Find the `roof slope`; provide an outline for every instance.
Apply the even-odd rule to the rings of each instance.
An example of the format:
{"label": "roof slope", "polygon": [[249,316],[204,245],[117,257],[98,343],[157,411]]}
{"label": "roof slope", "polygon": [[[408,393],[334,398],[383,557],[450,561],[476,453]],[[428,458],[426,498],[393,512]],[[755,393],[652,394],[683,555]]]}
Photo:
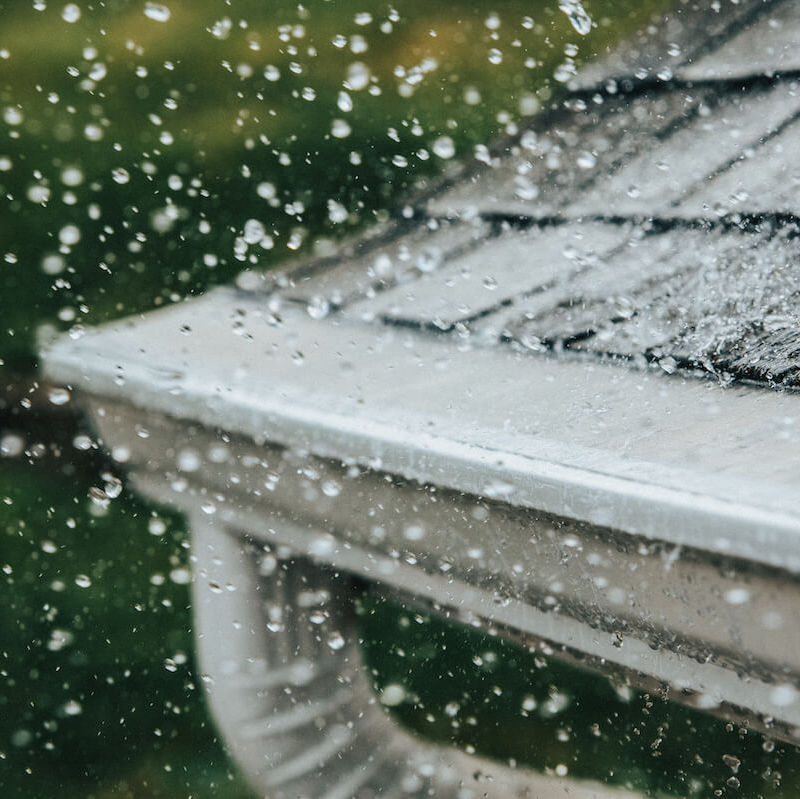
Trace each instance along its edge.
{"label": "roof slope", "polygon": [[469,165],[419,200],[414,220],[400,220],[343,252],[339,257],[304,265],[267,284],[284,298],[353,317],[425,328],[486,344],[493,341],[524,350],[609,356],[637,363],[656,362],[666,371],[700,369],[724,381],[739,378],[780,386],[800,385],[800,266],[798,252],[800,166],[793,155],[800,150],[800,7],[791,1],[739,3],[714,13],[706,4],[669,17],[649,37],[591,67],[566,98],[536,118],[514,140],[502,142],[489,159]]}

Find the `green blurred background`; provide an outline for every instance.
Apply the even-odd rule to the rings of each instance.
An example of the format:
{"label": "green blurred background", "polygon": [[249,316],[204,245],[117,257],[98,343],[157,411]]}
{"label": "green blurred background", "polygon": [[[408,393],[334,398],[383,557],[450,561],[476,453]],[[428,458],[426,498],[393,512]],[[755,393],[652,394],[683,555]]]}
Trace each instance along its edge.
{"label": "green blurred background", "polygon": [[[635,29],[668,0],[595,0],[585,5],[595,24],[588,36],[579,36],[555,1],[413,0],[391,4],[319,0],[303,5],[283,0],[58,1],[0,3],[0,581],[5,611],[0,618],[0,787],[3,797],[247,797],[247,791],[229,764],[204,707],[193,664],[186,528],[182,518],[132,497],[117,467],[98,450],[82,417],[59,392],[36,382],[37,339],[186,298],[247,268],[268,268],[286,257],[328,249],[340,238],[395,211],[418,183],[488,142],[558,95],[574,67]],[[435,737],[545,769],[566,763],[570,774],[626,785],[653,796],[797,796],[798,754],[738,728],[630,691],[480,634],[424,618],[368,595],[361,604],[365,653],[379,684],[402,683],[409,698],[396,712],[407,724]],[[553,716],[534,711],[562,690],[570,704]],[[735,775],[723,753],[743,762]]]}

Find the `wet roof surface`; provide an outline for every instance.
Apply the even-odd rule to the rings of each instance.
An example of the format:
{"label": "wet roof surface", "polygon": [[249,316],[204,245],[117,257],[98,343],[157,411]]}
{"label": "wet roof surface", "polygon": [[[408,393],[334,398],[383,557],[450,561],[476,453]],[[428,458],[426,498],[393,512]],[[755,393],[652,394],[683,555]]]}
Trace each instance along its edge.
{"label": "wet roof surface", "polygon": [[698,369],[725,381],[738,378],[781,386],[800,384],[800,272],[798,231],[800,166],[794,156],[800,147],[800,7],[791,0],[726,4],[723,13],[686,4],[643,37],[584,71],[567,97],[535,118],[517,135],[439,184],[392,222],[343,248],[337,256],[308,263],[266,280],[288,302],[307,304],[312,317],[333,314],[379,324],[412,326],[442,336],[525,351],[612,358],[639,365],[657,363],[667,372]]}

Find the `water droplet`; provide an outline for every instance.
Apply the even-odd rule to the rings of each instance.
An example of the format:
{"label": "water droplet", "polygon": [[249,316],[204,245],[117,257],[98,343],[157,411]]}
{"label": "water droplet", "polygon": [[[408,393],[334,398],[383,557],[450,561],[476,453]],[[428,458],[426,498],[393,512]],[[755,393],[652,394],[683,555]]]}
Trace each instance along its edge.
{"label": "water droplet", "polygon": [[441,136],[434,141],[432,148],[434,153],[439,157],[445,159],[452,158],[455,154],[455,146],[451,137],[447,136]]}
{"label": "water droplet", "polygon": [[338,95],[337,102],[337,106],[340,110],[344,112],[348,112],[352,111],[353,107],[353,102],[351,96],[347,92],[341,91]]}
{"label": "water droplet", "polygon": [[68,224],[61,228],[58,234],[59,241],[64,245],[69,246],[77,244],[81,237],[81,231],[76,225]]}
{"label": "water droplet", "polygon": [[365,12],[360,12],[355,15],[354,20],[355,24],[360,26],[364,26],[369,24],[372,22],[373,18],[371,13],[364,11]]}
{"label": "water droplet", "polygon": [[60,254],[48,254],[42,259],[41,268],[43,273],[51,276],[59,274],[64,271],[67,265],[65,259]]}
{"label": "water droplet", "polygon": [[333,480],[329,480],[322,483],[322,490],[323,494],[329,497],[334,497],[338,496],[341,492],[342,488],[341,484]]}
{"label": "water droplet", "polygon": [[326,642],[329,648],[335,651],[341,650],[345,645],[345,640],[341,633],[337,632],[333,632],[328,638]]}
{"label": "water droplet", "polygon": [[161,22],[167,22],[171,16],[171,10],[165,5],[153,2],[146,2],[145,4],[144,13],[146,17],[154,21]]}
{"label": "water droplet", "polygon": [[48,398],[51,404],[58,406],[60,406],[68,403],[71,396],[69,391],[64,388],[52,388],[48,394]]}
{"label": "water droplet", "polygon": [[334,537],[330,535],[324,535],[316,538],[311,541],[308,547],[308,554],[312,556],[324,558],[329,556],[336,550],[336,541]]}
{"label": "water droplet", "polygon": [[67,716],[75,716],[80,715],[83,711],[83,707],[78,701],[74,700],[70,700],[62,706],[63,713]]}
{"label": "water droplet", "polygon": [[727,766],[732,770],[735,775],[738,771],[741,765],[741,760],[737,757],[733,755],[729,754],[723,754],[722,759],[726,766]]}
{"label": "water droplet", "polygon": [[188,568],[176,568],[171,571],[169,576],[172,582],[179,585],[185,585],[191,582],[191,574]]}
{"label": "water droplet", "polygon": [[521,707],[525,712],[530,712],[536,709],[537,705],[536,699],[532,696],[527,696],[523,699]]}
{"label": "water droplet", "polygon": [[354,62],[348,66],[346,77],[346,87],[354,91],[358,91],[366,88],[370,81],[371,77],[371,72],[368,66],[362,62]]}
{"label": "water droplet", "polygon": [[309,316],[313,319],[321,319],[326,317],[330,311],[330,304],[327,299],[321,296],[313,296],[308,302],[306,306],[306,310]]}
{"label": "water droplet", "polygon": [[70,3],[63,7],[61,15],[63,20],[69,23],[75,23],[81,18],[81,9],[76,3]]}
{"label": "water droplet", "polygon": [[79,574],[75,579],[75,584],[79,587],[83,588],[87,588],[93,585],[89,576],[84,574]]}
{"label": "water droplet", "polygon": [[4,435],[0,439],[0,457],[18,457],[24,450],[25,446],[25,442],[23,438],[16,434],[9,433]]}
{"label": "water droplet", "polygon": [[773,704],[779,707],[787,707],[795,703],[799,697],[798,690],[792,685],[787,683],[776,687],[770,692],[770,699]]}
{"label": "water droplet", "polygon": [[346,138],[353,131],[350,125],[346,120],[340,119],[332,119],[331,134],[334,138]]}
{"label": "water droplet", "polygon": [[576,162],[581,169],[592,169],[596,164],[596,158],[592,153],[585,151],[578,155]]}
{"label": "water droplet", "polygon": [[224,17],[213,24],[208,30],[209,33],[216,38],[222,40],[227,39],[233,27],[233,23],[229,17]]}
{"label": "water droplet", "polygon": [[74,634],[67,630],[55,628],[51,631],[50,638],[47,643],[48,650],[53,651],[58,651],[72,644],[74,640]]}
{"label": "water droplet", "polygon": [[559,0],[559,7],[567,16],[574,29],[581,35],[585,35],[590,32],[593,24],[591,18],[584,8],[580,0]]}
{"label": "water droplet", "polygon": [[107,498],[114,499],[120,496],[123,489],[123,485],[121,480],[115,476],[108,473],[103,473],[104,485],[103,490]]}
{"label": "water droplet", "polygon": [[380,700],[383,705],[389,707],[396,707],[403,703],[406,699],[407,693],[405,687],[399,684],[394,683],[385,686],[381,692]]}
{"label": "water droplet", "polygon": [[732,605],[739,605],[746,604],[750,598],[750,593],[748,589],[744,588],[729,589],[724,595],[725,601]]}
{"label": "water droplet", "polygon": [[404,531],[404,537],[410,541],[418,541],[423,539],[426,531],[423,525],[408,525]]}
{"label": "water droplet", "polygon": [[485,486],[483,491],[483,495],[488,498],[497,499],[503,499],[507,498],[513,493],[515,489],[513,485],[500,479],[492,481]]}

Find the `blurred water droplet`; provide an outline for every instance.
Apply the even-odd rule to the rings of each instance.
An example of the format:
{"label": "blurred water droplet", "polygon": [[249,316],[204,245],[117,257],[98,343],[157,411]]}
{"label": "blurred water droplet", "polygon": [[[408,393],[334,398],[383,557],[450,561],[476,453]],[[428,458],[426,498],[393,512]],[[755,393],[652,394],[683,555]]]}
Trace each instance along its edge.
{"label": "blurred water droplet", "polygon": [[371,72],[368,66],[362,62],[354,62],[348,66],[346,76],[346,87],[354,91],[364,90],[370,82],[371,76]]}
{"label": "blurred water droplet", "polygon": [[581,35],[585,35],[590,32],[593,24],[591,18],[584,8],[580,0],[559,0],[559,7],[567,16],[574,29]]}
{"label": "blurred water droplet", "polygon": [[331,135],[335,138],[345,138],[351,134],[352,130],[351,126],[346,120],[338,119],[333,119],[331,127]]}
{"label": "blurred water droplet", "polygon": [[58,406],[64,405],[68,403],[71,396],[69,391],[64,388],[52,388],[48,393],[48,398],[51,404]]}
{"label": "blurred water droplet", "polygon": [[79,587],[83,588],[87,588],[93,585],[89,576],[84,574],[79,574],[75,579],[75,584]]}
{"label": "blurred water droplet", "polygon": [[332,480],[323,482],[322,487],[323,494],[329,497],[335,497],[340,494],[342,489],[341,484]]}
{"label": "blurred water droplet", "polygon": [[434,153],[439,157],[443,159],[451,159],[455,154],[455,146],[451,137],[447,136],[441,136],[434,141],[432,148]]}
{"label": "blurred water droplet", "polygon": [[750,591],[744,588],[729,589],[724,595],[726,602],[733,605],[737,605],[746,604],[750,599]]}
{"label": "blurred water droplet", "polygon": [[222,40],[227,39],[230,34],[233,24],[230,18],[224,17],[213,24],[208,30],[211,35],[218,39]]}
{"label": "blurred water droplet", "polygon": [[352,99],[348,93],[341,91],[338,96],[337,101],[337,106],[341,111],[346,112],[352,111],[353,107],[353,103]]}
{"label": "blurred water droplet", "polygon": [[0,438],[0,457],[17,457],[24,451],[25,445],[24,439],[19,435],[11,433],[7,433]]}
{"label": "blurred water droplet", "polygon": [[80,241],[81,235],[80,229],[75,225],[69,224],[64,226],[59,230],[58,237],[60,242],[65,245],[70,246],[75,244]]}
{"label": "blurred water droplet", "polygon": [[171,10],[165,5],[153,2],[146,2],[145,4],[144,13],[146,17],[154,21],[161,22],[167,22],[171,16]]}
{"label": "blurred water droplet", "polygon": [[328,638],[326,643],[329,648],[335,651],[341,650],[345,645],[345,640],[341,633],[337,632],[333,632]]}
{"label": "blurred water droplet", "polygon": [[308,302],[306,306],[306,310],[309,316],[313,319],[321,319],[326,317],[330,311],[330,303],[324,297],[318,296],[313,296]]}
{"label": "blurred water droplet", "polygon": [[380,699],[382,705],[389,707],[395,707],[401,704],[405,701],[407,694],[406,689],[400,684],[393,683],[385,686],[381,692]]}

